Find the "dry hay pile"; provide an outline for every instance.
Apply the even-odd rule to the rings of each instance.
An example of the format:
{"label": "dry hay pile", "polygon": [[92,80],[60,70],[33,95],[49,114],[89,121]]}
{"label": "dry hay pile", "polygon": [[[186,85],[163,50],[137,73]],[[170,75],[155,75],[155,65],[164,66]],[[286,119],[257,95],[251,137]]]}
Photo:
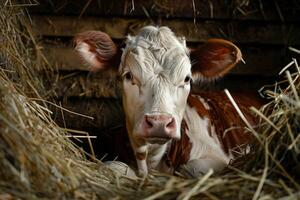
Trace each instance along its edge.
{"label": "dry hay pile", "polygon": [[216,175],[211,170],[204,176],[197,179],[186,179],[153,172],[147,178],[135,180],[118,175],[103,165],[101,161],[90,162],[86,157],[66,136],[66,131],[55,124],[50,118],[51,113],[47,108],[45,99],[48,94],[43,89],[42,83],[37,72],[41,69],[51,71],[39,49],[30,30],[28,23],[24,22],[28,17],[21,5],[11,5],[10,1],[6,1],[6,5],[0,7],[0,38],[1,42],[0,51],[0,92],[1,96],[0,107],[0,199],[112,199],[149,199],[187,199],[191,198],[216,199],[300,199],[299,173],[300,169],[299,157],[300,141],[299,130],[300,101],[298,94],[300,94],[300,70],[295,59],[288,67],[296,70],[295,74],[286,71],[286,79],[265,91],[265,95],[272,100],[269,104],[265,105],[262,111],[252,110],[261,117],[261,124],[257,132],[252,132],[257,136],[258,142],[256,155],[249,158],[246,164],[238,169],[231,167],[225,173]]}

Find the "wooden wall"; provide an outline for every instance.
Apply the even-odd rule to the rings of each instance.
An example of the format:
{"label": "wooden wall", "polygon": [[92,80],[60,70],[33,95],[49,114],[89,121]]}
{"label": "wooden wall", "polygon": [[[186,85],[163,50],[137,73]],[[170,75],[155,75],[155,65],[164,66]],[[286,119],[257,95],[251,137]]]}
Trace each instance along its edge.
{"label": "wooden wall", "polygon": [[210,38],[224,38],[233,41],[241,48],[246,65],[241,64],[230,73],[233,79],[239,79],[233,76],[252,76],[256,80],[265,77],[276,76],[280,69],[290,60],[291,56],[298,56],[287,50],[289,46],[300,47],[300,19],[299,15],[300,7],[299,1],[295,0],[286,1],[282,0],[226,0],[190,0],[185,1],[179,0],[153,0],[149,1],[135,0],[112,0],[108,1],[100,0],[75,0],[71,1],[65,0],[44,0],[40,5],[31,7],[30,11],[33,25],[44,43],[44,49],[51,62],[57,64],[59,70],[66,71],[87,70],[73,53],[70,41],[75,34],[86,30],[100,30],[109,34],[119,45],[127,34],[133,34],[145,25],[151,24],[168,26],[179,36],[185,36],[189,46],[195,47]]}
{"label": "wooden wall", "polygon": [[[72,115],[65,113],[65,122],[67,127],[85,130],[101,131],[110,127],[116,127],[123,124],[123,114],[119,98],[120,90],[114,73],[108,72],[98,75],[92,75],[86,72],[86,68],[74,53],[71,43],[72,37],[77,33],[88,30],[100,30],[109,34],[117,44],[121,44],[127,34],[134,34],[142,27],[149,24],[169,26],[178,36],[185,36],[190,47],[196,47],[210,38],[222,38],[230,40],[236,43],[242,51],[246,64],[240,64],[226,77],[203,88],[218,89],[229,88],[230,90],[255,91],[265,84],[272,83],[278,76],[278,72],[294,57],[296,58],[300,56],[290,51],[288,47],[300,48],[300,1],[296,0],[188,0],[143,0],[111,0],[107,1],[101,0],[44,0],[37,6],[33,6],[28,10],[31,15],[33,29],[43,44],[43,50],[50,63],[58,68],[58,78],[50,84],[57,90],[57,98],[67,108],[95,117],[94,122],[88,122]],[[63,126],[62,116],[57,112],[56,119]],[[115,111],[107,110],[107,106],[113,107]],[[102,117],[109,112],[106,119]]]}

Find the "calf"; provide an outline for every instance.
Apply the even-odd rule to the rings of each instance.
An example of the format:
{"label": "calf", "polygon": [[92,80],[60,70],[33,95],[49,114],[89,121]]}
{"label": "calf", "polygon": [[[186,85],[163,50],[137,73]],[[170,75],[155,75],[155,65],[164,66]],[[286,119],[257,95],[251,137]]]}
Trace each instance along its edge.
{"label": "calf", "polygon": [[[108,35],[99,31],[89,31],[78,34],[74,40],[76,50],[87,63],[92,71],[102,70],[112,67],[119,68],[119,73],[122,78],[122,93],[123,103],[126,119],[126,126],[130,141],[136,157],[139,174],[143,176],[147,175],[149,169],[154,169],[165,172],[172,173],[181,166],[189,166],[190,173],[193,177],[206,172],[211,168],[218,171],[224,168],[240,149],[244,151],[253,138],[242,128],[244,124],[223,92],[190,94],[191,83],[192,79],[199,79],[203,82],[217,79],[223,76],[242,59],[241,50],[229,41],[218,39],[211,39],[199,48],[191,50],[187,48],[184,38],[178,38],[168,27],[160,27],[148,26],[141,29],[136,36],[127,36],[126,45],[122,52],[114,43]],[[256,103],[244,96],[236,96],[236,101],[251,124],[255,124],[255,119],[249,114],[248,107]]]}

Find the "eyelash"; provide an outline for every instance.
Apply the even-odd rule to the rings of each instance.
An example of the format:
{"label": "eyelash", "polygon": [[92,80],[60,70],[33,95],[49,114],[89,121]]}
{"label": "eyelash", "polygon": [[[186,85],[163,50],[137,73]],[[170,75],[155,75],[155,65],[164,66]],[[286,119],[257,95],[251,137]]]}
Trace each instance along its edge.
{"label": "eyelash", "polygon": [[123,75],[123,80],[130,81],[132,85],[136,85],[136,84],[134,80],[134,78],[131,72],[127,71],[129,72],[125,72]]}
{"label": "eyelash", "polygon": [[127,72],[123,75],[124,79],[126,79],[128,81],[132,81],[133,80],[133,76],[131,72]]}
{"label": "eyelash", "polygon": [[186,76],[185,80],[184,78],[184,81],[186,84],[191,82],[192,80],[193,79],[189,76]]}

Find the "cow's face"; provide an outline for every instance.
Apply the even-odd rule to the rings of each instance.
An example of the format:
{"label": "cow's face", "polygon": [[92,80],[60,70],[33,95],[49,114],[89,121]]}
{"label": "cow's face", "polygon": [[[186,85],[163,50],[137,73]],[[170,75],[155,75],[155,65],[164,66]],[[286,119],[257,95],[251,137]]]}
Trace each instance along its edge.
{"label": "cow's face", "polygon": [[123,79],[123,103],[126,116],[127,126],[128,130],[134,137],[138,137],[144,139],[149,143],[165,142],[172,138],[180,139],[180,127],[188,96],[190,89],[190,83],[192,78],[190,61],[187,50],[185,45],[185,41],[179,41],[171,31],[165,27],[157,28],[152,26],[143,28],[137,36],[128,38],[124,49],[120,66],[120,72]]}
{"label": "cow's face", "polygon": [[[148,26],[143,28],[135,37],[128,37],[125,48],[123,50],[119,67],[119,72],[122,78],[123,86],[123,102],[126,118],[126,123],[129,134],[143,143],[164,143],[173,138],[180,139],[180,126],[190,90],[190,84],[192,77],[192,71],[194,77],[199,77],[205,80],[215,79],[223,75],[231,69],[241,58],[240,50],[234,45],[227,41],[218,39],[210,40],[200,48],[192,50],[187,50],[184,39],[178,39],[169,28]],[[118,50],[108,35],[102,32],[96,31],[80,33],[75,39],[76,49],[94,70],[106,68],[120,60]],[[191,61],[194,63],[192,68]]]}

